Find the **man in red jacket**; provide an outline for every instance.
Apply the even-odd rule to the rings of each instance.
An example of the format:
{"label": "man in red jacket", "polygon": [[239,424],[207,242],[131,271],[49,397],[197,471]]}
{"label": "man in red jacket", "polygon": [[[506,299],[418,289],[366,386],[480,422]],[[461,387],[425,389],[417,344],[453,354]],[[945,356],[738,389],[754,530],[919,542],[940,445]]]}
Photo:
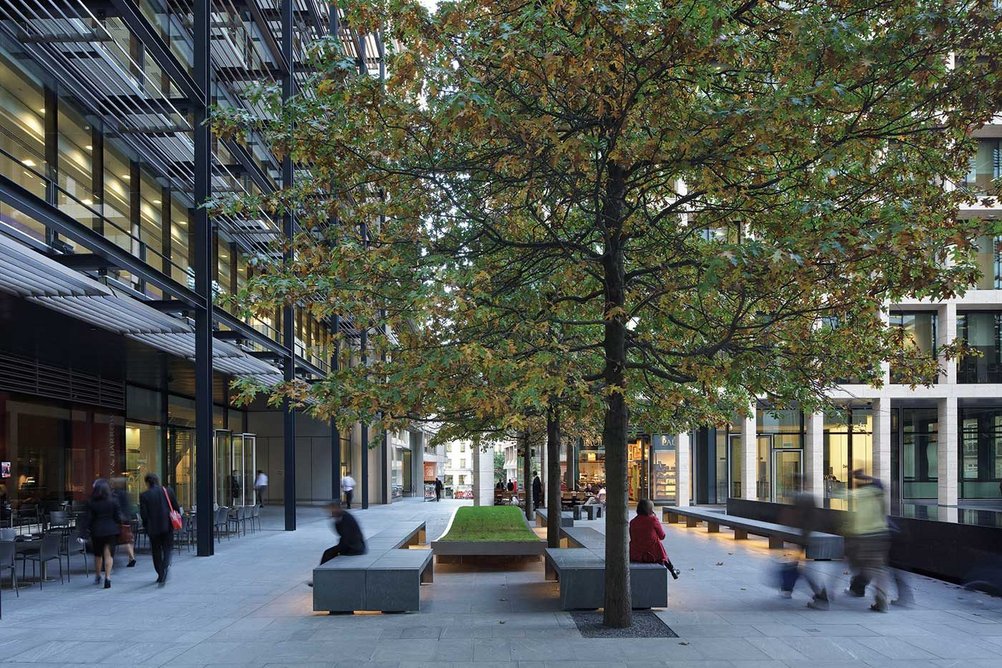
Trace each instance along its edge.
{"label": "man in red jacket", "polygon": [[653,502],[647,499],[643,499],[638,502],[636,517],[630,521],[629,529],[630,537],[630,561],[640,563],[659,563],[664,565],[672,575],[674,579],[678,578],[680,571],[674,567],[668,557],[661,541],[665,538],[665,532],[659,520],[654,513]]}

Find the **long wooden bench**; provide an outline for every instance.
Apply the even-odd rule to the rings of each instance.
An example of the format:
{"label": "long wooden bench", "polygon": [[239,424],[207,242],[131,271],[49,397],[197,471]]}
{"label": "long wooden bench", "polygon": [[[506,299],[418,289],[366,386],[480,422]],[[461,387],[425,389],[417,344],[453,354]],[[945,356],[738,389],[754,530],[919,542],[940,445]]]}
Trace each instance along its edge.
{"label": "long wooden bench", "polygon": [[[605,566],[605,536],[594,529],[569,527],[560,530],[569,547],[545,549],[544,572],[547,580],[559,580],[561,610],[594,609],[604,606]],[[630,563],[631,604],[634,609],[643,609],[668,606],[668,570],[661,564]]]}
{"label": "long wooden bench", "polygon": [[318,611],[343,612],[363,611],[402,612],[420,610],[420,584],[433,581],[433,553],[429,550],[408,548],[425,542],[425,523],[416,521],[395,523],[366,539],[367,553],[363,555],[339,556],[313,570],[313,610]]}
{"label": "long wooden bench", "polygon": [[[746,518],[715,511],[695,508],[663,507],[663,520],[667,523],[678,523],[684,518],[687,527],[694,527],[705,522],[708,533],[718,533],[721,526],[733,529],[735,539],[747,539],[749,534],[768,537],[770,549],[783,549],[786,542],[804,546],[802,531],[796,527]],[[806,551],[807,558],[818,560],[837,559],[843,557],[844,543],[842,536],[821,532],[812,532]]]}

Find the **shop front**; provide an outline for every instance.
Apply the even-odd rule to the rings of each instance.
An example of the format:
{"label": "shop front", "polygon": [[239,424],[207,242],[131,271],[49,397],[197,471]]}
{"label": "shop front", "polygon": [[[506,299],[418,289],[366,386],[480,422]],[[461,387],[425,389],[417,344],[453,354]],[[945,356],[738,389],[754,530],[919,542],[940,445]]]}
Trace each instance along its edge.
{"label": "shop front", "polygon": [[[634,503],[641,499],[648,498],[660,504],[674,504],[678,502],[677,483],[677,457],[675,437],[670,435],[643,435],[632,438],[627,444],[627,483],[629,502]],[[578,453],[578,475],[577,488],[595,492],[606,487],[605,452],[600,443],[584,443]]]}

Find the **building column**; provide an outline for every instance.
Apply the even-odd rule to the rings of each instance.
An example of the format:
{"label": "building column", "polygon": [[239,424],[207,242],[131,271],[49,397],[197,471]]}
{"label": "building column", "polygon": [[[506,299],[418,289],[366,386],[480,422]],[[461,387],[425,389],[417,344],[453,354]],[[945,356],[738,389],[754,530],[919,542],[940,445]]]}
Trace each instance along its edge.
{"label": "building column", "polygon": [[682,507],[688,507],[690,503],[690,494],[691,462],[692,458],[690,433],[686,432],[676,435],[676,505]]}
{"label": "building column", "polygon": [[757,477],[758,467],[756,406],[752,406],[749,416],[743,419],[741,439],[742,445],[742,499],[757,500]]}
{"label": "building column", "polygon": [[889,502],[892,478],[897,473],[891,470],[891,400],[886,398],[872,400],[873,424],[872,455],[873,476],[883,484],[886,498]]}
{"label": "building column", "polygon": [[[295,412],[289,400],[285,399],[283,403],[284,426],[283,435],[285,477],[284,481],[285,531],[294,531],[296,527],[296,435]],[[283,103],[291,100],[295,93],[295,74],[293,64],[294,0],[282,0],[281,9],[282,42],[281,47],[286,66],[282,79],[282,97]],[[296,356],[295,333],[295,309],[290,305],[283,308],[283,344],[288,350],[284,368],[284,379],[287,383],[295,380],[295,360]],[[282,187],[287,190],[293,188],[294,168],[291,151],[287,151],[282,161]],[[283,216],[283,237],[290,243],[295,233],[295,218],[290,207]],[[282,259],[287,265],[294,259],[291,248],[287,246]]]}
{"label": "building column", "polygon": [[193,9],[193,75],[200,99],[195,101],[193,119],[194,166],[194,238],[192,246],[195,290],[202,302],[195,311],[195,389],[196,505],[201,509],[196,515],[197,556],[210,556],[214,554],[213,514],[214,501],[213,392],[212,333],[212,228],[205,205],[211,195],[211,138],[208,116],[210,82],[210,0],[196,0]]}
{"label": "building column", "polygon": [[[951,301],[939,306],[937,310],[937,346],[942,347],[952,343],[957,335],[957,310],[955,302]],[[957,384],[957,364],[955,359],[946,360],[940,360],[940,371],[938,380],[939,384]]]}
{"label": "building column", "polygon": [[806,414],[805,427],[804,476],[804,490],[809,492],[817,498],[818,502],[822,502],[824,497],[824,472],[823,468],[824,456],[824,412]]}
{"label": "building column", "polygon": [[937,448],[938,486],[938,505],[943,506],[956,506],[959,498],[959,471],[958,404],[956,397],[951,397],[938,400],[938,444]]}

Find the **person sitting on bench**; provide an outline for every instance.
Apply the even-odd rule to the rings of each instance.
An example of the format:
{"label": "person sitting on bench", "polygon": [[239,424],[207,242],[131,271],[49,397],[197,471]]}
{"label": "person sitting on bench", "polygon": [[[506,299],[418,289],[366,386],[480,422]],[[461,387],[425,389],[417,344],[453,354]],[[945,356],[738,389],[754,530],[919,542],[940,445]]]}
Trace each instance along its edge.
{"label": "person sitting on bench", "polygon": [[[341,537],[337,544],[325,550],[320,561],[321,565],[340,555],[348,556],[365,554],[367,550],[361,530],[357,522],[352,515],[342,508],[340,501],[334,500],[327,505],[332,518],[332,529]],[[312,580],[306,583],[312,587]]]}
{"label": "person sitting on bench", "polygon": [[629,524],[630,543],[629,550],[630,561],[637,563],[660,563],[666,567],[674,579],[678,579],[680,571],[673,566],[667,555],[662,541],[666,535],[660,521],[654,513],[654,506],[652,501],[648,499],[643,499],[638,502],[637,509],[637,515]]}

